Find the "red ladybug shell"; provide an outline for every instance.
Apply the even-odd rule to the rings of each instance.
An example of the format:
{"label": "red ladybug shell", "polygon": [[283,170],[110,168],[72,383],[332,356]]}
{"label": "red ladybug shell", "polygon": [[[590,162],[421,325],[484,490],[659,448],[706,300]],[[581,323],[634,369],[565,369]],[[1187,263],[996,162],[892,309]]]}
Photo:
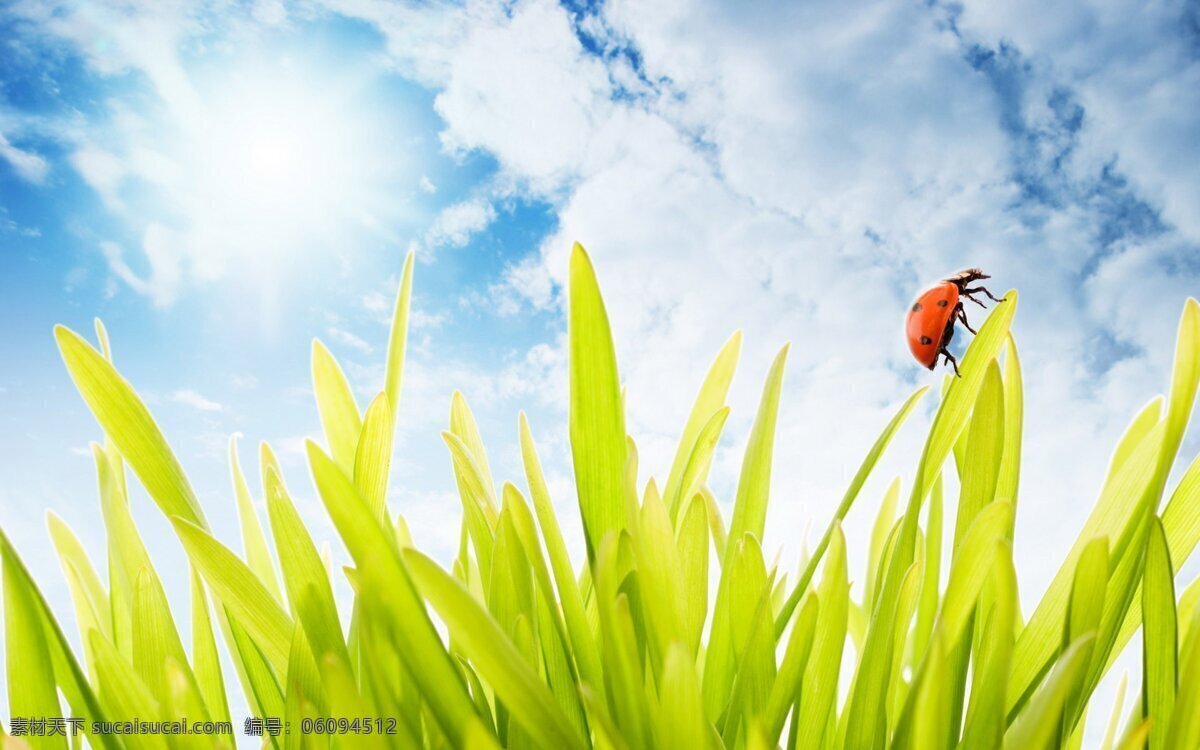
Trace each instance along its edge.
{"label": "red ladybug shell", "polygon": [[920,293],[910,308],[906,318],[906,336],[910,350],[917,361],[932,370],[936,364],[944,333],[958,302],[960,292],[955,284],[942,280]]}

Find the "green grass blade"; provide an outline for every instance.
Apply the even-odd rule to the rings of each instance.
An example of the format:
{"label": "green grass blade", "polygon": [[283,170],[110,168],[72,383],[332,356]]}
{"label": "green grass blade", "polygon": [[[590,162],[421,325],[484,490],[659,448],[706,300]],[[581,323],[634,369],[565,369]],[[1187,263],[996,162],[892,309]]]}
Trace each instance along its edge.
{"label": "green grass blade", "polygon": [[156,696],[167,696],[172,692],[167,665],[170,660],[183,672],[187,692],[195,698],[188,703],[202,703],[194,677],[187,665],[188,661],[169,609],[165,593],[158,578],[151,571],[142,570],[135,584],[134,613],[134,667],[142,681]]}
{"label": "green grass blade", "polygon": [[208,602],[202,579],[198,571],[193,567],[190,574],[191,585],[192,645],[193,670],[198,688],[209,715],[214,721],[229,721],[230,717],[220,659],[212,628]]}
{"label": "green grass blade", "polygon": [[176,516],[171,521],[191,561],[200,572],[216,597],[261,650],[278,675],[285,675],[293,625],[289,617],[250,569],[230,550],[198,526]]}
{"label": "green grass blade", "polygon": [[994,359],[988,367],[966,432],[967,438],[968,454],[964,463],[954,537],[954,550],[956,551],[967,530],[980,511],[996,497],[996,489],[1004,445],[1005,409],[1002,376],[998,365]]}
{"label": "green grass blade", "polygon": [[111,640],[112,616],[109,596],[95,571],[87,554],[72,530],[54,512],[47,512],[47,519],[51,537],[70,590],[77,625],[85,646],[84,654],[89,674],[95,676],[94,659],[87,641],[87,632],[95,627]]}
{"label": "green grass blade", "polygon": [[332,455],[340,468],[348,475],[353,476],[356,451],[362,429],[362,418],[351,388],[342,369],[330,351],[319,340],[314,339],[312,345],[312,372],[313,388],[323,429]]}
{"label": "green grass blade", "polygon": [[683,601],[686,643],[694,656],[698,651],[708,613],[709,576],[709,532],[706,503],[698,492],[688,502],[678,524],[676,540],[682,584],[681,595]]}
{"label": "green grass blade", "polygon": [[86,552],[75,534],[63,520],[51,511],[46,514],[51,538],[64,568],[69,565],[77,574],[77,580],[80,585],[72,588],[72,595],[75,600],[77,613],[82,614],[85,609],[93,613],[98,628],[107,636],[111,630],[111,613],[108,595]]}
{"label": "green grass blade", "polygon": [[965,534],[959,551],[950,567],[949,578],[935,630],[940,628],[947,642],[954,642],[962,635],[985,583],[992,572],[1003,548],[996,545],[1004,541],[1012,519],[1012,506],[1009,502],[997,501],[990,504],[980,512]]}
{"label": "green grass blade", "polygon": [[1055,747],[1058,742],[1059,725],[1068,696],[1084,680],[1088,657],[1093,647],[1094,636],[1089,634],[1075,641],[1063,654],[1038,692],[1020,713],[1006,734],[1004,746],[1026,750],[1039,750]]}
{"label": "green grass blade", "polygon": [[108,361],[79,335],[59,325],[54,333],[61,354],[74,383],[103,430],[110,437],[149,493],[166,515],[182,517],[203,527],[205,522],[192,488],[163,435],[145,405],[128,382],[118,373]]}
{"label": "green grass blade", "polygon": [[[99,693],[112,718],[118,720],[163,720],[165,716],[161,704],[149,687],[144,684],[136,672],[117,652],[114,646],[95,630],[90,633],[91,647],[96,654],[99,677]],[[155,734],[138,735],[138,748],[150,750],[168,750],[169,746],[163,735]],[[65,739],[61,747],[66,747]]]}
{"label": "green grass blade", "polygon": [[849,586],[844,535],[839,524],[835,527],[817,594],[821,603],[812,646],[812,654],[805,670],[797,719],[798,726],[797,739],[799,748],[817,748],[826,746],[824,739],[827,729],[827,719],[834,710],[845,642],[849,601]]}
{"label": "green grass blade", "polygon": [[1100,750],[1113,750],[1114,745],[1124,704],[1128,683],[1128,674],[1123,674],[1117,689],[1117,693],[1104,736],[1100,746]]}
{"label": "green grass blade", "polygon": [[[318,668],[310,649],[301,624],[297,623],[294,630],[289,655],[289,670],[286,680],[284,719],[287,726],[300,728],[305,718],[313,719],[329,715],[326,691]],[[299,750],[305,745],[305,734],[299,731],[291,731],[284,734],[284,750]]]}
{"label": "green grass blade", "polygon": [[1178,690],[1175,704],[1166,738],[1166,747],[1175,748],[1187,748],[1200,747],[1200,608],[1196,608],[1193,614],[1186,638],[1180,653],[1178,680]]}
{"label": "green grass blade", "polygon": [[385,391],[389,408],[390,423],[395,424],[401,393],[403,369],[405,362],[409,315],[412,292],[415,253],[411,251],[406,256],[394,309],[388,347],[385,375]]}
{"label": "green grass blade", "polygon": [[1002,456],[996,484],[995,497],[1012,503],[1016,507],[1019,483],[1023,430],[1024,404],[1023,381],[1019,359],[1014,339],[1011,332],[1004,343],[1005,358],[1003,371],[1004,433]]}
{"label": "green grass blade", "polygon": [[[1101,632],[1103,626],[1105,609],[1112,601],[1108,595],[1109,575],[1109,548],[1107,537],[1098,537],[1085,546],[1076,566],[1066,617],[1062,645],[1064,650],[1085,634]],[[1060,740],[1065,744],[1081,716],[1087,695],[1079,691],[1086,687],[1086,682],[1068,692]],[[1085,649],[1087,658],[1091,661],[1094,644]]]}
{"label": "green grass blade", "polygon": [[681,565],[668,512],[652,479],[648,484],[633,537],[639,584],[647,617],[647,628],[655,664],[662,664],[672,642],[688,642],[686,602],[682,594],[684,587]]}
{"label": "green grass blade", "polygon": [[318,663],[327,656],[341,660],[348,668],[351,663],[338,616],[332,586],[324,564],[316,547],[275,469],[265,465],[268,514],[275,543],[282,565],[284,581],[292,613],[303,625],[308,643]]}
{"label": "green grass blade", "polygon": [[675,644],[667,653],[664,665],[660,696],[660,709],[655,716],[655,736],[658,748],[703,748],[708,744],[709,726],[705,717],[699,681],[691,655],[681,644]]}
{"label": "green grass blade", "polygon": [[565,624],[581,679],[602,699],[605,693],[599,651],[589,626],[582,596],[555,513],[526,416],[522,412],[519,419],[519,430],[523,462],[532,500],[553,572]]}
{"label": "green grass blade", "polygon": [[374,516],[343,471],[315,444],[309,441],[307,447],[309,462],[319,495],[362,575],[360,598],[386,625],[386,629],[398,628],[403,635],[394,640],[407,671],[411,674],[441,729],[453,743],[460,743],[467,717],[474,714],[474,706],[457,669],[447,653],[427,615],[394,541],[396,535]]}
{"label": "green grass blade", "polygon": [[987,600],[992,606],[982,614],[983,629],[978,650],[979,660],[974,669],[973,679],[960,748],[964,750],[989,750],[1002,746],[1007,723],[1006,702],[1007,686],[1015,637],[1016,616],[1019,609],[1016,571],[1013,564],[1011,547],[1006,545],[996,561],[990,579]]}
{"label": "green grass blade", "polygon": [[868,565],[863,598],[864,606],[870,607],[875,598],[876,583],[883,560],[885,547],[895,525],[895,509],[898,502],[900,489],[900,478],[896,477],[889,486],[885,494],[872,529],[868,554]]}
{"label": "green grass blade", "polygon": [[[459,439],[464,447],[474,471],[475,492],[482,492],[480,502],[484,505],[490,524],[494,526],[497,512],[497,504],[495,494],[495,487],[486,452],[477,424],[464,396],[456,390],[452,396],[449,431]],[[462,480],[460,479],[460,492],[462,489]]]}
{"label": "green grass blade", "polygon": [[933,485],[928,503],[923,554],[923,580],[913,635],[912,666],[916,666],[915,660],[925,653],[931,637],[940,602],[940,583],[943,537],[943,481],[940,474]]}
{"label": "green grass blade", "polygon": [[242,536],[244,553],[247,564],[276,600],[282,602],[282,594],[274,564],[271,558],[265,535],[238,457],[236,435],[229,439],[228,449],[230,466]]}
{"label": "green grass blade", "polygon": [[757,414],[750,435],[743,460],[729,533],[729,544],[735,544],[746,533],[752,534],[762,543],[770,485],[771,467],[785,363],[788,349],[786,344],[775,357],[765,382]]}
{"label": "green grass blade", "polygon": [[709,527],[717,557],[718,565],[724,566],[724,553],[728,546],[728,533],[716,498],[707,487],[702,487],[700,493],[705,502],[708,517]]}
{"label": "green grass blade", "polygon": [[[1166,534],[1170,556],[1177,567],[1189,559],[1200,539],[1200,456],[1190,465],[1166,504],[1162,514],[1162,523]],[[1107,666],[1108,668],[1141,625],[1142,620],[1141,597],[1139,593],[1133,600],[1117,637]]]}
{"label": "green grass blade", "polygon": [[1006,301],[993,309],[966,350],[960,368],[961,377],[951,383],[935,416],[918,468],[913,493],[916,502],[910,502],[911,507],[918,505],[927,495],[953,445],[967,424],[967,417],[975,403],[991,364],[1007,339],[1009,330],[1017,308],[1018,298],[1014,289],[1005,294]]}
{"label": "green grass blade", "polygon": [[1166,742],[1176,698],[1178,669],[1176,605],[1174,583],[1174,571],[1163,525],[1156,517],[1152,525],[1146,551],[1142,594],[1143,626],[1143,715],[1152,719],[1149,736],[1149,750],[1171,747]]}
{"label": "green grass blade", "polygon": [[628,520],[622,492],[626,455],[626,439],[623,404],[611,331],[595,273],[586,251],[576,243],[571,255],[570,266],[568,329],[569,343],[570,401],[569,415],[572,456],[589,560],[594,562],[599,544],[608,532],[627,528]]}
{"label": "green grass blade", "polygon": [[584,746],[583,740],[562,713],[549,689],[543,684],[495,621],[457,580],[444,572],[432,560],[413,549],[403,551],[405,562],[420,590],[447,624],[457,645],[465,653],[526,731],[546,747],[578,748]]}
{"label": "green grass blade", "polygon": [[663,492],[663,496],[674,519],[682,506],[691,496],[685,489],[683,480],[686,469],[699,443],[698,438],[711,422],[713,417],[725,404],[729,388],[736,370],[742,343],[742,331],[735,331],[724,344],[709,369],[691,410],[679,442]]}
{"label": "green grass blade", "polygon": [[[799,578],[776,620],[776,639],[780,638],[797,604],[811,581],[816,569],[829,544],[834,526],[844,520],[867,479],[899,428],[929,388],[923,387],[909,396],[875,441],[851,482],[825,532],[803,572]],[[718,551],[724,550],[724,545],[719,545]]]}
{"label": "green grass blade", "polygon": [[760,547],[756,537],[748,532],[727,552],[728,564],[722,572],[713,612],[713,620],[706,652],[702,685],[707,717],[714,722],[726,711],[738,666],[738,653],[753,630],[754,618],[767,578]]}
{"label": "green grass blade", "polygon": [[[56,688],[53,664],[36,606],[30,598],[24,581],[9,559],[5,559],[3,567],[4,620],[6,645],[6,663],[8,686],[9,716],[28,718],[63,716]],[[67,748],[66,738],[60,737],[38,737],[34,739],[39,748]]]}
{"label": "green grass blade", "polygon": [[371,510],[381,518],[386,518],[386,500],[394,433],[391,410],[385,393],[380,393],[369,406],[365,414],[356,450],[353,475],[356,486]]}
{"label": "green grass blade", "polygon": [[[600,627],[600,638],[613,716],[623,739],[634,750],[650,749],[650,711],[644,688],[644,671],[641,661],[641,647],[638,642],[630,601],[636,594],[636,574],[630,575],[632,553],[627,531],[619,536],[611,534],[605,538],[598,552],[595,565],[596,575],[594,595]],[[602,728],[604,713],[593,712]],[[597,721],[590,725],[597,727]]]}
{"label": "green grass blade", "polygon": [[763,715],[763,725],[766,736],[772,747],[776,743],[782,731],[789,711],[801,696],[800,690],[807,665],[812,657],[819,611],[818,595],[810,593],[803,605],[792,629],[776,679],[770,688],[766,709]]}
{"label": "green grass blade", "polygon": [[1163,447],[1159,455],[1158,474],[1160,487],[1166,482],[1167,476],[1176,457],[1195,403],[1197,392],[1200,388],[1200,302],[1193,298],[1188,298],[1179,322],[1167,414],[1165,418],[1166,428],[1163,438]]}
{"label": "green grass blade", "polygon": [[555,696],[561,709],[580,736],[587,737],[589,733],[582,705],[579,698],[579,680],[569,652],[569,640],[563,627],[553,600],[539,594],[536,603],[538,622],[537,632],[541,642],[546,680]]}
{"label": "green grass blade", "polygon": [[458,436],[451,432],[443,432],[442,436],[450,451],[464,511],[464,521],[474,548],[484,585],[490,581],[497,516],[479,467],[468,445]]}
{"label": "green grass blade", "polygon": [[[24,633],[20,638],[22,650],[27,640],[35,653],[37,648],[31,630],[35,626],[40,628],[50,666],[49,674],[70,707],[72,714],[99,719],[107,718],[105,708],[98,699],[72,652],[60,626],[54,618],[45,599],[17,554],[6,534],[0,531],[0,558],[2,562],[5,593],[5,618],[19,618],[20,624],[11,626],[6,624],[6,639],[11,639],[13,631]],[[109,749],[122,747],[120,741],[108,735],[90,735],[90,728],[84,727],[92,747]],[[10,704],[15,693],[27,690],[21,681],[14,682],[10,675],[9,682]],[[40,656],[30,662],[29,669],[46,663]],[[13,658],[9,656],[6,662],[8,671],[15,670]],[[13,592],[12,599],[8,599],[8,590]],[[54,705],[57,710],[59,704],[56,697]],[[42,697],[31,702],[40,703]],[[19,715],[13,710],[9,716]],[[34,682],[39,677],[29,677]],[[56,712],[47,716],[59,716]]]}
{"label": "green grass blade", "polygon": [[1075,567],[1084,547],[1091,539],[1104,535],[1114,540],[1127,525],[1134,512],[1136,503],[1146,492],[1152,480],[1163,433],[1162,422],[1142,435],[1136,448],[1130,449],[1128,443],[1137,436],[1131,430],[1127,432],[1117,453],[1128,451],[1128,456],[1115,471],[1075,543],[1019,637],[1013,657],[1013,671],[1009,689],[1009,704],[1010,712],[1025,700],[1046,670],[1060,646]]}
{"label": "green grass blade", "polygon": [[669,508],[671,520],[675,522],[682,505],[699,491],[706,481],[712,462],[714,452],[730,411],[729,407],[723,407],[714,413],[697,436],[691,453],[686,463],[675,498]]}

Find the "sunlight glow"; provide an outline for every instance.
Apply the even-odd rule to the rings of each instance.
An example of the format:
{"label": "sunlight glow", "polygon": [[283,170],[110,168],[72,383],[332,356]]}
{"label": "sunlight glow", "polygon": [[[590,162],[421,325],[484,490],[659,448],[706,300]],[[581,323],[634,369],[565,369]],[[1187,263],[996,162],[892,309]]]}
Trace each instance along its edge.
{"label": "sunlight glow", "polygon": [[276,74],[231,74],[220,91],[205,94],[203,114],[184,128],[185,178],[191,188],[185,209],[194,230],[211,236],[213,247],[227,248],[227,253],[270,258],[316,240],[332,240],[345,222],[359,220],[356,214],[368,197],[373,173],[369,150],[368,116],[350,107],[350,97],[336,85]]}

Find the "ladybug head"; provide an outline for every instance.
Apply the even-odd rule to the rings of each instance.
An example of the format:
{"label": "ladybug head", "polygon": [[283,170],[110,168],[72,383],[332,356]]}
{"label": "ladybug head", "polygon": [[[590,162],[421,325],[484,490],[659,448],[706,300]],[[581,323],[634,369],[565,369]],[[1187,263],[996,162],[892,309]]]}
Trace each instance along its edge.
{"label": "ladybug head", "polygon": [[990,276],[982,272],[981,268],[974,267],[965,269],[950,277],[946,280],[957,285],[961,288],[975,281],[991,278]]}

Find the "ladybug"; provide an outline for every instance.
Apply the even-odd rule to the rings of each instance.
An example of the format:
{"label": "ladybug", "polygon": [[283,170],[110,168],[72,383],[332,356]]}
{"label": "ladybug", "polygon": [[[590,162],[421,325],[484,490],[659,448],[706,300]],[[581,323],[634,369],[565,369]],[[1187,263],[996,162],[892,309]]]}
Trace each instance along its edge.
{"label": "ladybug", "polygon": [[920,293],[911,306],[907,315],[905,328],[908,345],[915,359],[930,370],[935,368],[940,354],[952,365],[958,377],[957,359],[946,348],[953,337],[955,322],[960,321],[973,334],[977,333],[968,322],[961,298],[969,299],[982,307],[987,306],[972,295],[981,292],[994,302],[1004,302],[1004,298],[998,299],[983,286],[969,287],[974,282],[990,278],[978,268],[968,268],[929,287]]}

